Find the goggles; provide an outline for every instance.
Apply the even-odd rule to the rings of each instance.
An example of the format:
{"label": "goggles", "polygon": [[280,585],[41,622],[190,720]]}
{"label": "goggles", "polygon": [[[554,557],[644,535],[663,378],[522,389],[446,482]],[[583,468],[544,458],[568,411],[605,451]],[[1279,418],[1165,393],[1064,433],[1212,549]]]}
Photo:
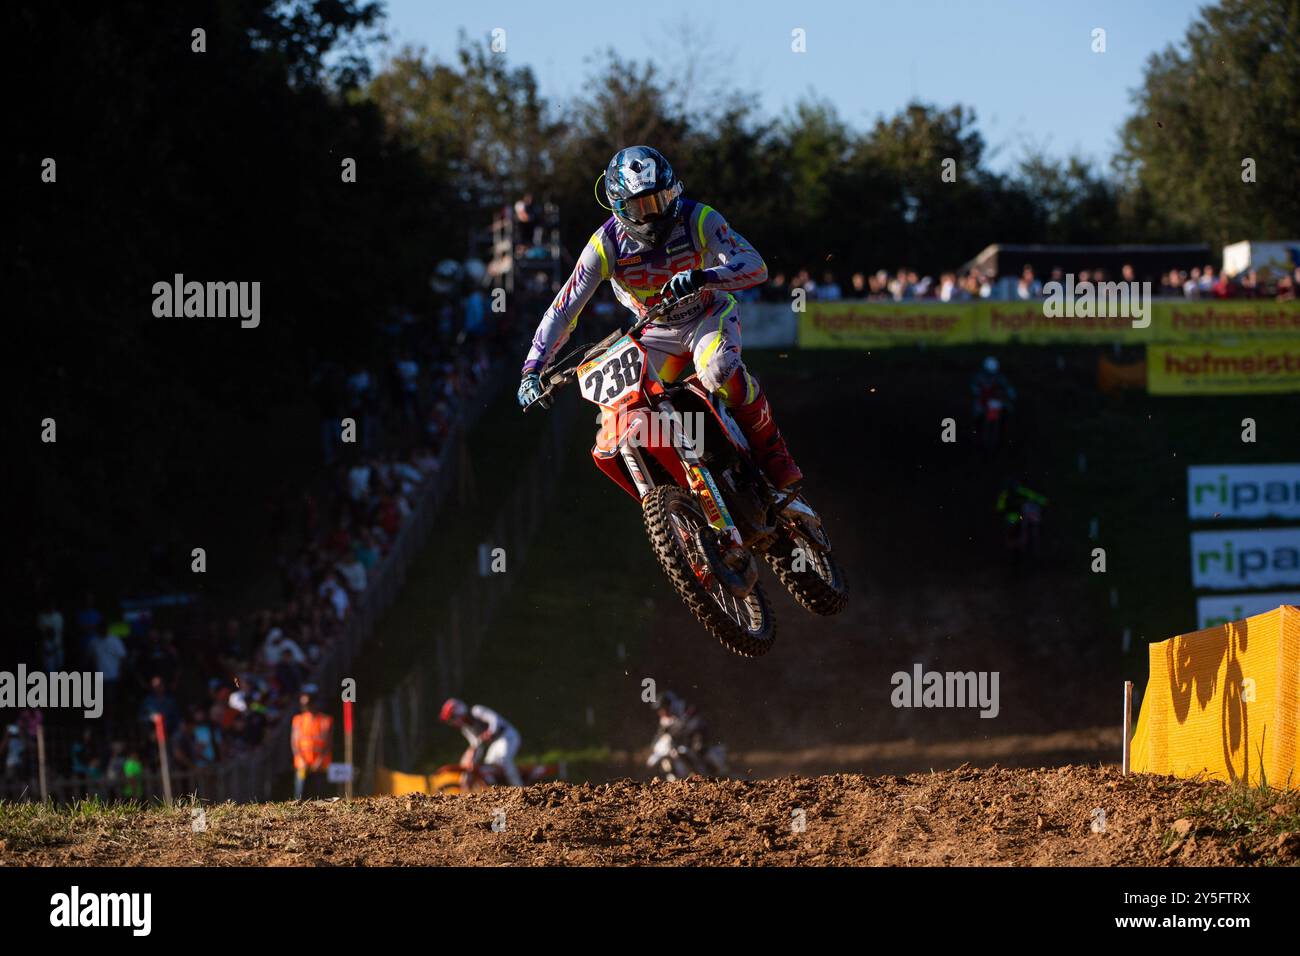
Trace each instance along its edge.
{"label": "goggles", "polygon": [[618,217],[637,223],[645,223],[660,217],[669,210],[681,191],[681,183],[679,182],[670,187],[651,193],[626,199],[613,199],[611,208]]}

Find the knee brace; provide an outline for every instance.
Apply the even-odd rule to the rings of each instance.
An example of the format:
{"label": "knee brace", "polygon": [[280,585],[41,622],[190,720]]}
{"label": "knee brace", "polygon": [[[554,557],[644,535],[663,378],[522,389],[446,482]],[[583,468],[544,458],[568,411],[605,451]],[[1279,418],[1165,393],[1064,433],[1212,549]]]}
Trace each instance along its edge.
{"label": "knee brace", "polygon": [[759,396],[759,384],[755,378],[748,373],[742,363],[733,372],[718,388],[714,389],[728,408],[734,408],[749,404]]}

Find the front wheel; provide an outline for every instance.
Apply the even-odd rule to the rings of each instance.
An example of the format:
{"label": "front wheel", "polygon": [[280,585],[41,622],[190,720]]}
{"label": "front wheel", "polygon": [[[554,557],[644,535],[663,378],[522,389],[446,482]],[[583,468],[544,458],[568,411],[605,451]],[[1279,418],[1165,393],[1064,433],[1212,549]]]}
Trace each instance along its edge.
{"label": "front wheel", "polygon": [[757,657],[769,652],[775,640],[773,613],[760,584],[755,584],[747,597],[737,597],[725,588],[713,571],[706,553],[699,543],[699,531],[709,526],[694,498],[677,486],[659,485],[651,490],[642,501],[644,518],[651,547],[677,593],[695,617],[728,649],[744,657]]}

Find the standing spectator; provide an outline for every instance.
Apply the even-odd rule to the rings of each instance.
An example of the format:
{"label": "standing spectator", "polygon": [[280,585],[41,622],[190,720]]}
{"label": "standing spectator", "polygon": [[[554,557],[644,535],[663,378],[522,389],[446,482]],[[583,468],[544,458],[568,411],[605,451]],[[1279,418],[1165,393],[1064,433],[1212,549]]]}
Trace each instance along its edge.
{"label": "standing spectator", "polygon": [[842,297],[842,291],[841,287],[830,270],[826,270],[823,274],[823,279],[821,284],[816,287],[817,299],[825,301],[839,301]]}
{"label": "standing spectator", "polygon": [[103,621],[103,617],[96,607],[93,594],[87,593],[85,599],[86,606],[76,616],[78,642],[75,647],[74,664],[79,667],[95,667],[91,646],[97,636]]}
{"label": "standing spectator", "polygon": [[[312,692],[305,688],[299,699],[301,710],[292,720],[291,743],[295,772],[295,799],[301,801],[304,797],[304,791],[309,789],[317,796],[324,793],[324,779],[332,760],[332,718],[317,709]],[[309,777],[311,784],[308,788]]]}
{"label": "standing spectator", "polygon": [[1216,281],[1214,265],[1206,264],[1202,270],[1200,279],[1198,285],[1198,295],[1202,297],[1209,297],[1213,295]]}
{"label": "standing spectator", "polygon": [[487,301],[482,289],[476,286],[470,288],[462,302],[464,320],[463,331],[465,336],[474,339],[479,339],[487,333]]}
{"label": "standing spectator", "polygon": [[298,643],[286,635],[281,627],[274,627],[268,632],[263,649],[263,658],[267,667],[274,668],[284,659],[284,655],[288,654],[290,660],[297,664],[301,665],[306,662],[306,656]]}
{"label": "standing spectator", "polygon": [[294,658],[288,649],[284,649],[281,659],[277,664],[274,671],[274,679],[281,695],[288,698],[297,693],[302,684],[300,664]]}
{"label": "standing spectator", "polygon": [[212,723],[203,707],[194,707],[191,722],[194,760],[197,767],[202,768],[214,765],[221,759],[221,733]]}
{"label": "standing spectator", "polygon": [[197,766],[196,746],[193,734],[194,727],[189,717],[182,717],[178,734],[172,744],[171,753],[177,771],[183,772],[195,770]]}
{"label": "standing spectator", "polygon": [[369,496],[372,473],[372,463],[367,460],[358,460],[348,470],[346,478],[348,495],[354,505],[363,505]]}
{"label": "standing spectator", "polygon": [[168,691],[161,677],[156,676],[151,679],[149,692],[142,702],[138,712],[139,720],[152,730],[152,720],[155,713],[162,715],[164,728],[168,736],[175,733],[179,724],[179,711],[175,701]]}
{"label": "standing spectator", "polygon": [[127,783],[125,770],[128,759],[125,743],[121,740],[114,740],[111,744],[110,756],[105,773],[105,779],[110,789],[110,797],[125,796],[125,792]]}
{"label": "standing spectator", "polygon": [[765,301],[778,302],[786,302],[789,298],[789,292],[784,272],[778,272],[769,279],[768,283],[760,287],[760,295]]}
{"label": "standing spectator", "polygon": [[344,553],[335,565],[335,569],[342,577],[348,588],[354,593],[361,593],[367,588],[368,580],[365,566],[355,553]]}
{"label": "standing spectator", "polygon": [[[517,244],[521,247],[536,246],[541,244],[542,236],[542,227],[540,221],[540,214],[532,192],[528,192],[515,202],[513,208],[514,218],[517,225]],[[518,249],[517,254],[524,254],[525,249]]]}
{"label": "standing spectator", "polygon": [[326,573],[318,592],[320,596],[326,598],[332,606],[338,620],[343,620],[347,615],[350,605],[350,601],[346,589],[341,585],[337,574],[332,570]]}
{"label": "standing spectator", "polygon": [[122,774],[124,779],[123,794],[129,799],[138,800],[143,797],[143,779],[144,767],[137,750],[132,749],[123,763],[122,768]]}
{"label": "standing spectator", "polygon": [[0,740],[0,757],[3,757],[4,780],[16,780],[25,775],[26,769],[26,742],[23,734],[18,724],[10,724],[6,728],[3,736]]}
{"label": "standing spectator", "polygon": [[1023,268],[1015,290],[1015,297],[1020,300],[1030,300],[1040,298],[1042,291],[1041,283],[1037,279],[1031,265],[1026,264]]}
{"label": "standing spectator", "polygon": [[98,635],[92,640],[90,648],[94,669],[103,674],[103,704],[104,714],[111,728],[115,716],[122,676],[123,663],[128,654],[126,646],[116,633],[108,632]]}
{"label": "standing spectator", "polygon": [[69,761],[72,774],[79,778],[87,779],[95,776],[94,771],[98,763],[98,745],[92,730],[88,726],[83,732],[81,737],[70,745],[69,754]]}
{"label": "standing spectator", "polygon": [[103,621],[103,616],[95,606],[95,599],[92,593],[88,592],[85,596],[85,607],[77,614],[77,623],[84,632],[93,632],[99,628]]}
{"label": "standing spectator", "polygon": [[417,425],[421,418],[419,403],[419,365],[409,350],[405,350],[396,362],[394,367],[397,385],[398,406],[403,422],[409,425]]}
{"label": "standing spectator", "polygon": [[360,447],[366,454],[373,450],[378,439],[378,426],[376,412],[376,391],[373,376],[363,364],[357,363],[346,381],[346,388],[350,415],[355,421],[360,432]]}
{"label": "standing spectator", "polygon": [[44,669],[48,672],[62,671],[64,660],[64,647],[63,640],[64,618],[52,600],[45,602],[45,608],[37,617],[40,655]]}
{"label": "standing spectator", "polygon": [[937,295],[940,301],[946,302],[966,300],[971,296],[958,284],[956,273],[948,272],[941,275],[940,283]]}

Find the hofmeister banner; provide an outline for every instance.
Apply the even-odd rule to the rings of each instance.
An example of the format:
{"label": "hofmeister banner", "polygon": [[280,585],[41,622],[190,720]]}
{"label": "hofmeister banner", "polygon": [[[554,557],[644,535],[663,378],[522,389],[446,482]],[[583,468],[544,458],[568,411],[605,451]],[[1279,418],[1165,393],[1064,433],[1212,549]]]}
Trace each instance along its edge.
{"label": "hofmeister banner", "polygon": [[1278,393],[1300,391],[1300,340],[1232,345],[1152,345],[1147,350],[1148,391],[1155,395],[1217,395]]}

